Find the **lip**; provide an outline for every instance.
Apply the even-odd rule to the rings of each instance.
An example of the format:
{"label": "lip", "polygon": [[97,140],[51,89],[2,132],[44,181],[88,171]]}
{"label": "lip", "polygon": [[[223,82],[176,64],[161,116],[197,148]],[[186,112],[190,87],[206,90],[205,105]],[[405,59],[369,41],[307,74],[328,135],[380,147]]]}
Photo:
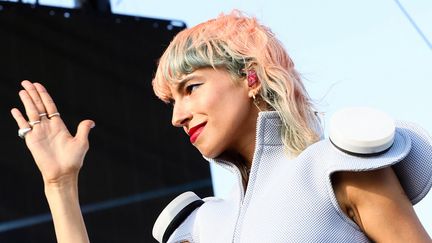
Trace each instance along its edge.
{"label": "lip", "polygon": [[189,129],[188,134],[190,137],[190,141],[192,144],[195,143],[195,142],[202,131],[207,122],[203,122]]}

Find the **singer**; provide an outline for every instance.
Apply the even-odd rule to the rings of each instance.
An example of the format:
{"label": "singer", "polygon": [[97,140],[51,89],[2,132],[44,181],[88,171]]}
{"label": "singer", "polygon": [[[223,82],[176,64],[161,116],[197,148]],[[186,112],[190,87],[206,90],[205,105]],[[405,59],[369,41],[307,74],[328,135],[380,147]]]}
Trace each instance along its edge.
{"label": "singer", "polygon": [[[263,242],[432,242],[416,215],[412,206],[426,195],[431,186],[432,140],[423,129],[410,123],[397,121],[393,144],[388,150],[373,156],[357,156],[338,150],[329,140],[324,138],[318,114],[291,59],[276,36],[256,19],[236,10],[180,32],[173,40],[161,58],[153,82],[154,93],[163,101],[172,105],[172,125],[185,131],[190,141],[209,162],[222,166],[236,175],[238,180],[228,198],[194,198],[188,194],[172,203],[185,206],[176,211],[180,217],[168,217],[163,213],[175,209],[167,207],[156,223],[153,233],[158,242],[242,242],[246,243]],[[75,137],[69,133],[51,97],[41,84],[24,81],[19,95],[25,107],[26,118],[17,108],[11,111],[19,127],[19,135],[24,138],[43,177],[45,192],[53,217],[58,242],[89,242],[78,201],[78,174],[89,146],[88,135],[95,122],[90,120],[81,121]]]}

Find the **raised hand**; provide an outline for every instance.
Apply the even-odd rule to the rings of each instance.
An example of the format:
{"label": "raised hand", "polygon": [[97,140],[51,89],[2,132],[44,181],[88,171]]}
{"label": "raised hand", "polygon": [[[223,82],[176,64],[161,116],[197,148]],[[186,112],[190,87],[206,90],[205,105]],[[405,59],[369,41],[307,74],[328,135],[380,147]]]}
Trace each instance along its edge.
{"label": "raised hand", "polygon": [[21,85],[25,88],[18,93],[24,105],[28,121],[18,109],[14,108],[11,112],[19,127],[19,135],[24,139],[34,158],[38,167],[42,174],[44,180],[45,192],[51,211],[54,223],[58,243],[88,243],[89,241],[86,229],[80,208],[78,196],[78,173],[83,164],[84,157],[89,147],[88,136],[90,129],[94,126],[94,122],[90,120],[86,120],[81,122],[78,127],[77,133],[74,137],[68,131],[59,114],[55,104],[45,88],[40,84],[27,81],[23,81]]}
{"label": "raised hand", "polygon": [[42,174],[45,184],[60,183],[64,180],[75,179],[83,163],[84,157],[89,147],[88,136],[90,129],[94,126],[94,122],[90,120],[84,120],[79,125],[75,136],[71,135],[60,116],[54,102],[44,86],[38,83],[32,83],[28,81],[22,81],[22,85],[24,89],[19,92],[20,99],[23,102],[28,121],[17,108],[13,108],[11,112],[21,131],[25,128],[32,128],[23,136],[25,141],[34,158],[37,165]]}

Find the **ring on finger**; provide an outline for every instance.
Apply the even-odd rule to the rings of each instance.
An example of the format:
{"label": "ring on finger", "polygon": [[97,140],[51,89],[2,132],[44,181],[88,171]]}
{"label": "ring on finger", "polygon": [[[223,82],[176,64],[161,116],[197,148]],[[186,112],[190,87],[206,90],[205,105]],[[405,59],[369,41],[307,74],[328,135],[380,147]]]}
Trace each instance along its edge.
{"label": "ring on finger", "polygon": [[41,113],[40,112],[39,117],[42,117],[47,116],[47,113]]}
{"label": "ring on finger", "polygon": [[30,121],[28,122],[31,127],[32,127],[37,124],[41,123],[41,121],[39,120],[35,121]]}
{"label": "ring on finger", "polygon": [[55,112],[55,113],[50,114],[49,113],[48,118],[51,118],[55,116],[60,116],[60,113],[59,112]]}
{"label": "ring on finger", "polygon": [[26,134],[32,130],[32,128],[30,127],[25,127],[27,128],[22,128],[18,130],[18,136],[23,139],[24,139]]}

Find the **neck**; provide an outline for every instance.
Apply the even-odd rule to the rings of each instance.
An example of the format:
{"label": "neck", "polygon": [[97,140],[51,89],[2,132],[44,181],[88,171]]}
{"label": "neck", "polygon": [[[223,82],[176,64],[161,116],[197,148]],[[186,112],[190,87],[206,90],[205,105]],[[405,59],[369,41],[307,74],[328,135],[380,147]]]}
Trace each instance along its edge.
{"label": "neck", "polygon": [[238,139],[230,146],[231,148],[224,152],[221,156],[224,159],[228,161],[232,161],[239,169],[246,168],[247,171],[250,171],[252,164],[255,148],[256,142],[257,122],[259,110],[254,109],[253,115],[251,117],[243,126],[248,126],[245,130],[250,131],[238,137]]}
{"label": "neck", "polygon": [[249,176],[252,164],[253,150],[250,159],[246,159],[241,155],[237,153],[231,153],[227,152],[221,155],[220,158],[227,161],[231,161],[239,170],[241,174],[242,178],[242,182],[245,190],[248,184]]}
{"label": "neck", "polygon": [[230,161],[236,166],[237,166],[240,171],[242,175],[244,188],[245,186],[245,189],[249,178],[249,175],[252,165],[256,142],[256,134],[258,114],[257,110],[253,117],[245,126],[249,126],[248,130],[250,132],[238,139],[232,149],[224,152],[220,157],[225,160]]}
{"label": "neck", "polygon": [[242,143],[236,143],[236,145],[244,145],[242,146],[231,146],[231,149],[224,152],[215,158],[206,158],[206,159],[217,163],[222,162],[231,164],[238,168],[242,175],[244,187],[245,189],[248,179],[250,170],[252,166],[252,162],[254,158],[255,151],[257,144],[255,143],[260,143],[260,146],[272,145],[283,146],[283,143],[280,136],[280,130],[282,126],[278,113],[274,111],[265,111],[262,115],[258,122],[258,114],[253,124],[253,133],[251,129],[246,137],[248,142]]}

